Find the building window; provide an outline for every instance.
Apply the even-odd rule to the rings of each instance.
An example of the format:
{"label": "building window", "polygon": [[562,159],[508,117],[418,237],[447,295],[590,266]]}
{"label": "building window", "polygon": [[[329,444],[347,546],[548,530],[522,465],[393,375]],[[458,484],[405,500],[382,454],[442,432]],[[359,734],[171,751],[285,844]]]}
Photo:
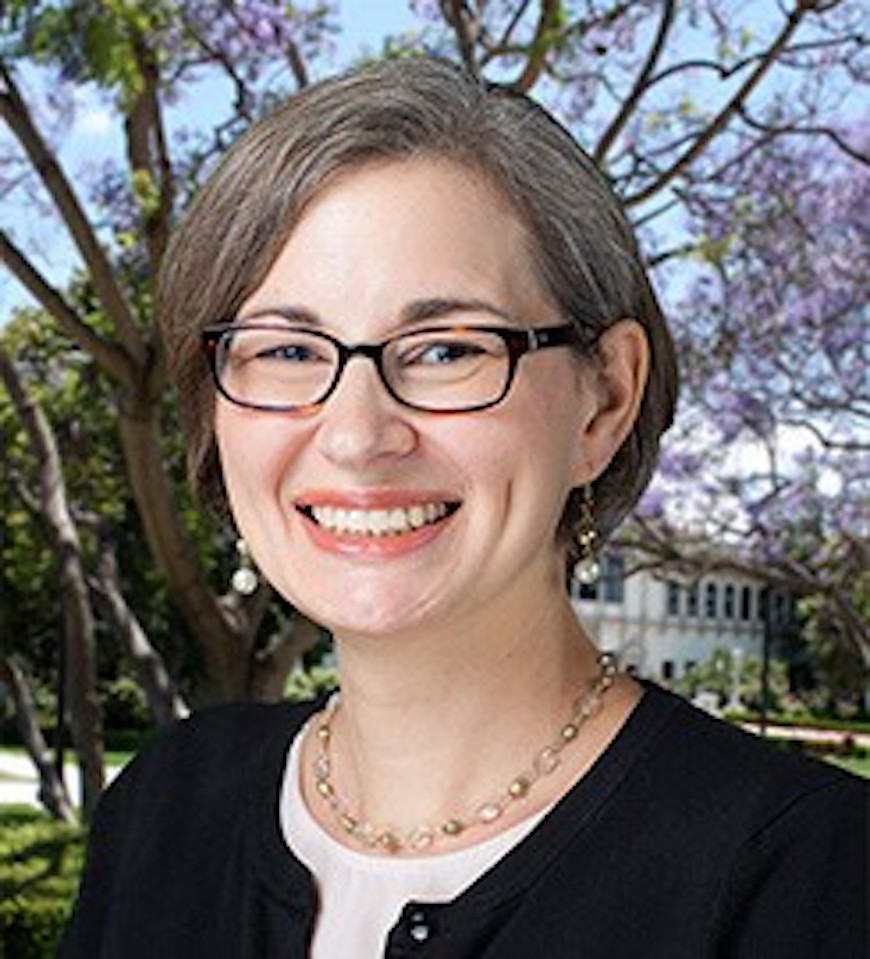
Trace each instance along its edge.
{"label": "building window", "polygon": [[723,604],[723,614],[726,619],[733,619],[735,616],[735,589],[733,585],[729,583],[724,587]]}
{"label": "building window", "polygon": [[670,660],[663,660],[661,666],[661,675],[664,680],[670,680],[674,678],[674,662]]}
{"label": "building window", "polygon": [[604,601],[612,603],[624,603],[624,561],[621,556],[608,554],[604,556],[602,582]]}
{"label": "building window", "polygon": [[679,584],[673,581],[667,581],[666,586],[666,611],[668,616],[678,616],[680,611],[680,593],[681,589]]}
{"label": "building window", "polygon": [[751,608],[752,592],[750,586],[743,586],[741,594],[741,608],[740,615],[742,620],[747,621],[751,620]]}
{"label": "building window", "polygon": [[699,600],[699,589],[697,584],[694,584],[687,589],[687,615],[694,617],[698,616]]}
{"label": "building window", "polygon": [[718,586],[714,583],[710,583],[706,585],[705,596],[705,614],[707,618],[714,618],[717,616],[718,596]]}

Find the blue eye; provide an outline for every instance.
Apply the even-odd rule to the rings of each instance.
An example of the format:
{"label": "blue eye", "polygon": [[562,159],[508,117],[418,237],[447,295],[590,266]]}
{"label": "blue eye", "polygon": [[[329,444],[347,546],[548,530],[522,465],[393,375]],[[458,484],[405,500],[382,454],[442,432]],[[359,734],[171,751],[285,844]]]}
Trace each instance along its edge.
{"label": "blue eye", "polygon": [[271,347],[260,351],[256,354],[256,359],[273,359],[291,363],[303,364],[322,361],[325,357],[319,356],[310,346],[294,343]]}
{"label": "blue eye", "polygon": [[479,356],[486,352],[479,345],[472,343],[446,340],[433,342],[424,346],[419,346],[409,352],[401,358],[404,365],[416,364],[429,365],[449,365]]}

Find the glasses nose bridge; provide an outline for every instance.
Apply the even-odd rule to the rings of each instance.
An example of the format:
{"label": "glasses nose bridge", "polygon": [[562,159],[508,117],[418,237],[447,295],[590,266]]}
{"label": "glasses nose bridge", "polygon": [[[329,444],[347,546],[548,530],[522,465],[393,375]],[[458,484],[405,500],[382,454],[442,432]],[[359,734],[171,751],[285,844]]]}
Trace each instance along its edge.
{"label": "glasses nose bridge", "polygon": [[386,378],[383,366],[383,353],[388,343],[369,343],[363,342],[355,344],[339,344],[340,363],[336,373],[333,390],[337,388],[347,366],[353,358],[359,356],[371,361],[374,366],[382,387],[392,396],[393,392]]}

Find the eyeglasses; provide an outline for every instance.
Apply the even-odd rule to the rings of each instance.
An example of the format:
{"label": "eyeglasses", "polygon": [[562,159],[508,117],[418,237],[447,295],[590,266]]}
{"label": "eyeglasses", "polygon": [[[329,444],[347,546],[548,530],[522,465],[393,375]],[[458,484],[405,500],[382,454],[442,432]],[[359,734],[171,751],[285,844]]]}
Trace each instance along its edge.
{"label": "eyeglasses", "polygon": [[492,407],[507,397],[520,357],[535,350],[580,343],[576,327],[572,323],[535,329],[520,329],[480,326],[420,329],[375,343],[345,344],[328,334],[271,322],[253,322],[221,325],[204,329],[202,338],[218,391],[228,400],[243,407],[274,412],[304,412],[323,404],[336,388],[351,357],[360,356],[371,359],[387,392],[400,403],[415,410],[434,412],[470,412]]}

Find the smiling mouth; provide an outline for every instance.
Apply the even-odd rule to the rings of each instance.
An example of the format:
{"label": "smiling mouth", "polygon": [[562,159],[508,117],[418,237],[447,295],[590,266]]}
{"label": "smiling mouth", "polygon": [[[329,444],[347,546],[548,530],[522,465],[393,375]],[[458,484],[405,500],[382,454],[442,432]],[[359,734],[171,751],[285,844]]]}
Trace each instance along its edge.
{"label": "smiling mouth", "polygon": [[345,536],[374,537],[397,537],[441,522],[456,512],[461,504],[457,502],[430,502],[386,509],[373,509],[343,508],[325,505],[297,506],[301,512],[320,527],[332,533]]}

